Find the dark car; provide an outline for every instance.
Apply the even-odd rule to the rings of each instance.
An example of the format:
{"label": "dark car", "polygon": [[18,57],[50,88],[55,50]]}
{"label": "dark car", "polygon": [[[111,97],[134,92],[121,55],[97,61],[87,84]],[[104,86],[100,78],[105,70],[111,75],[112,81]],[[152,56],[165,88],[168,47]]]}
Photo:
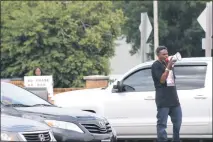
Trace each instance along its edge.
{"label": "dark car", "polygon": [[39,121],[48,124],[52,129],[54,135],[57,141],[64,141],[85,142],[113,142],[117,141],[116,134],[114,130],[106,119],[93,113],[83,111],[57,107],[42,99],[36,95],[22,88],[9,83],[1,82],[1,102],[3,109],[4,113],[15,116],[24,117],[30,119]]}
{"label": "dark car", "polygon": [[1,137],[0,141],[45,141],[56,141],[56,139],[54,137],[50,127],[47,126],[47,125],[36,121],[23,118],[11,116],[3,114],[1,114]]}

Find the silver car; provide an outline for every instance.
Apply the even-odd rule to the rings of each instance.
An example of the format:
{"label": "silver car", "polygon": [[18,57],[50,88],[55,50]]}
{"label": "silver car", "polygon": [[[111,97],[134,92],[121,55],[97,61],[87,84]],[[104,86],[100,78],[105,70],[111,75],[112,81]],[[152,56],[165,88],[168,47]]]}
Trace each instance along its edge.
{"label": "silver car", "polygon": [[1,141],[29,141],[31,142],[36,141],[47,142],[56,141],[54,137],[52,132],[48,126],[42,123],[28,119],[17,117],[1,114]]}

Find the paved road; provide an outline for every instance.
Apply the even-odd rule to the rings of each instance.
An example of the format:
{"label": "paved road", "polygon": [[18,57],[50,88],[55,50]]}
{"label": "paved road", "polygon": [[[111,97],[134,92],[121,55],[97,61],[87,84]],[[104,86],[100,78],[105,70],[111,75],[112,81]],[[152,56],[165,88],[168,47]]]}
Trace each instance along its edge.
{"label": "paved road", "polygon": [[[157,142],[154,140],[118,140],[118,142]],[[187,140],[183,140],[180,142],[212,142],[213,140],[205,140],[193,139],[189,140],[185,139]],[[169,142],[170,142],[170,141],[169,140]]]}

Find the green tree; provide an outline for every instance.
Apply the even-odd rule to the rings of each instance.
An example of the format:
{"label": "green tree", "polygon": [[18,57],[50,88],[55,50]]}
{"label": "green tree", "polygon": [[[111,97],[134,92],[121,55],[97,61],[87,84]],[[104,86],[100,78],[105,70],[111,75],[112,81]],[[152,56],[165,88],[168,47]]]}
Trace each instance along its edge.
{"label": "green tree", "polygon": [[91,2],[87,1],[83,2],[79,1],[73,1],[65,3],[59,2],[23,2],[25,1],[13,2],[5,1],[0,3],[2,10],[1,14],[2,18],[1,31],[2,42],[1,53],[1,77],[22,77],[25,75],[32,75],[32,71],[36,66],[40,66],[46,74],[53,74],[54,78],[55,87],[78,87],[82,86],[83,76],[97,74],[109,74],[109,58],[114,54],[114,41],[120,34],[120,26],[124,21],[122,10],[112,10],[112,2],[106,2],[96,1]]}
{"label": "green tree", "polygon": [[180,51],[182,55],[186,57],[199,56],[204,56],[204,55],[202,51],[201,40],[204,36],[204,32],[199,24],[197,20],[198,17],[205,8],[205,2],[193,1],[185,1],[175,2],[171,1],[166,3],[168,3],[169,4],[165,4],[165,2],[160,2],[160,18],[164,20],[166,24],[167,33],[162,37],[160,39],[160,43],[163,44],[167,45],[172,53],[173,54],[178,51]]}
{"label": "green tree", "polygon": [[[205,1],[159,1],[158,4],[159,18],[158,16],[159,24],[159,44],[167,46],[169,49],[169,51],[172,55],[178,51],[185,57],[196,56],[204,56],[203,52],[201,48],[201,40],[204,36],[204,32],[196,20],[205,7]],[[140,32],[138,28],[140,24],[140,12],[147,12],[150,20],[153,26],[153,1],[124,1],[122,2],[115,2],[115,8],[122,8],[127,19],[123,27],[123,33],[127,38],[127,43],[132,43],[133,47],[131,53],[134,54],[137,52],[140,47]],[[152,32],[148,42],[153,43],[153,32]]]}

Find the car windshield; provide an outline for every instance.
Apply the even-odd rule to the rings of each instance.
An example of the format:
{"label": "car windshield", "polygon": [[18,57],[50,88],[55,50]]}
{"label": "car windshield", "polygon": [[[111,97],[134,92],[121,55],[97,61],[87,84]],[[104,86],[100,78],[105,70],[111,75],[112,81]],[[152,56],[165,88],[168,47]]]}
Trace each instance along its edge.
{"label": "car windshield", "polygon": [[44,100],[32,93],[22,88],[12,84],[8,83],[2,83],[1,81],[1,103],[7,106],[21,106],[19,107],[26,106],[36,106],[40,104],[47,105],[51,105],[50,103]]}

